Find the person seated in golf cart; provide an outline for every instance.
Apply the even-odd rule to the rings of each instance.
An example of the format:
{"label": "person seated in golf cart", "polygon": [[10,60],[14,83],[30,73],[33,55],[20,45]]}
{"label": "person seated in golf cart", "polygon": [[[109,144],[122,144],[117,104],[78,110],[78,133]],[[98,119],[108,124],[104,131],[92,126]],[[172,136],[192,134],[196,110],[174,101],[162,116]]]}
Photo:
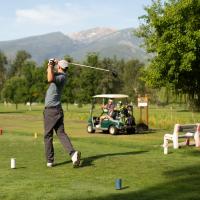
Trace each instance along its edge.
{"label": "person seated in golf cart", "polygon": [[108,104],[104,105],[102,105],[103,112],[101,116],[100,117],[99,126],[100,126],[102,121],[106,119],[111,119],[109,120],[113,119],[113,115],[115,106],[112,99],[109,99],[108,102]]}

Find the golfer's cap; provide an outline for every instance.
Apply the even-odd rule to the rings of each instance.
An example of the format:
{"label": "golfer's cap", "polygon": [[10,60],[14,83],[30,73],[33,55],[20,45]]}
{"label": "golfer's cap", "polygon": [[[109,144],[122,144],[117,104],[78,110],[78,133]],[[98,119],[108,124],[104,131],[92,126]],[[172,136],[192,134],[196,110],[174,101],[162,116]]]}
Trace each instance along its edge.
{"label": "golfer's cap", "polygon": [[113,102],[113,100],[111,99],[107,100],[110,102]]}
{"label": "golfer's cap", "polygon": [[60,60],[59,62],[58,60],[58,65],[63,69],[67,69],[68,67],[68,62],[65,60]]}

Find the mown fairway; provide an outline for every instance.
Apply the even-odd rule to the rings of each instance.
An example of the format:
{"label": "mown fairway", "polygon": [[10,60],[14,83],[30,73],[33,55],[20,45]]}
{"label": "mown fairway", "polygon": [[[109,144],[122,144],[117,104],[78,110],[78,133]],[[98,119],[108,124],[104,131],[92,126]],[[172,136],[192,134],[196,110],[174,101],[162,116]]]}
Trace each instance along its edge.
{"label": "mown fairway", "polygon": [[[82,152],[82,167],[74,169],[71,163],[70,158],[64,151],[60,143],[55,136],[55,152],[56,166],[53,168],[46,168],[46,163],[44,159],[42,108],[44,106],[34,106],[32,111],[28,111],[27,107],[20,105],[17,112],[14,106],[6,107],[0,105],[0,127],[3,128],[3,135],[0,136],[0,200],[17,199],[26,199],[31,200],[35,199],[48,200],[56,199],[81,200],[98,200],[102,199],[111,200],[120,200],[124,199],[129,200],[174,200],[195,200],[199,199],[200,159],[200,150],[192,146],[174,150],[171,147],[169,155],[163,155],[163,150],[161,146],[164,133],[169,132],[169,126],[172,129],[174,123],[179,122],[196,122],[200,117],[199,113],[192,113],[179,108],[150,109],[150,126],[156,130],[146,134],[124,135],[113,136],[105,134],[98,133],[90,135],[86,132],[87,119],[89,111],[89,107],[78,108],[75,106],[70,106],[68,111],[65,112],[65,127],[70,136],[75,147]],[[122,190],[115,190],[115,179],[122,178]],[[16,158],[17,169],[10,169],[10,158]],[[38,135],[38,139],[33,138],[35,131]],[[139,114],[135,111],[136,119]]]}

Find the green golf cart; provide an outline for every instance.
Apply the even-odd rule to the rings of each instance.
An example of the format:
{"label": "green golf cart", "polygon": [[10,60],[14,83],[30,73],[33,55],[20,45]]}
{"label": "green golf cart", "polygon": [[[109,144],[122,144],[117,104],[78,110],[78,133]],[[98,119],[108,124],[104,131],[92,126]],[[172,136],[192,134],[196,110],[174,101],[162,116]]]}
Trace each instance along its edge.
{"label": "green golf cart", "polygon": [[[126,134],[130,134],[135,133],[135,119],[133,115],[133,107],[128,101],[129,96],[128,95],[120,94],[99,94],[101,95],[97,95],[93,96],[91,108],[90,112],[90,116],[88,120],[87,131],[89,133],[94,133],[97,131],[107,132],[113,135],[115,135],[119,133]],[[114,101],[113,102],[114,108],[111,117],[107,118],[106,117],[102,120],[101,121],[102,116],[108,113],[108,110],[103,108],[107,103],[110,100]]]}

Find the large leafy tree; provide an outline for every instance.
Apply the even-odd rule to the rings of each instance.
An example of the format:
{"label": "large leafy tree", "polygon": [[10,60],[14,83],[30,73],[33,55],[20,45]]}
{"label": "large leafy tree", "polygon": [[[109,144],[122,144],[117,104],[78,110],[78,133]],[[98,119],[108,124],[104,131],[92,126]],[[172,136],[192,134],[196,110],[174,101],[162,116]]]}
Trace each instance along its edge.
{"label": "large leafy tree", "polygon": [[155,55],[146,71],[146,82],[150,85],[158,88],[162,86],[171,85],[176,92],[179,93],[187,94],[191,100],[200,106],[200,75],[199,77],[200,69],[200,0],[168,0],[162,5],[161,0],[153,1],[151,6],[145,8],[147,14],[141,17],[143,22],[136,34],[144,39],[144,45],[148,52],[152,53]]}

